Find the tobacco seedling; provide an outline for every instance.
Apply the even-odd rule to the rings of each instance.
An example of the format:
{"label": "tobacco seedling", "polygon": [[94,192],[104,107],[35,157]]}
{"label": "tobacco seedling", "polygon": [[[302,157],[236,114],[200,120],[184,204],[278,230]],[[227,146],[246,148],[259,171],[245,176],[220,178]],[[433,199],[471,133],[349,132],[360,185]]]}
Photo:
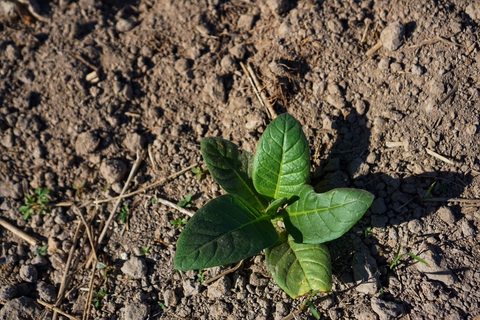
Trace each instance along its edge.
{"label": "tobacco seedling", "polygon": [[85,186],[86,182],[84,181],[83,181],[78,184],[74,183],[73,182],[73,186],[72,186],[75,191],[75,197],[77,197],[84,193],[85,191]]}
{"label": "tobacco seedling", "polygon": [[36,188],[33,196],[25,194],[24,205],[19,208],[19,212],[23,212],[23,220],[27,220],[30,215],[36,212],[42,214],[45,212],[49,212],[48,205],[49,200],[47,196],[50,191],[48,188]]}
{"label": "tobacco seedling", "polygon": [[343,235],[361,218],[373,201],[373,195],[364,190],[341,188],[319,194],[309,185],[310,161],[308,142],[297,120],[288,114],[282,114],[270,123],[261,137],[254,155],[240,151],[236,144],[220,138],[210,137],[201,139],[201,152],[209,171],[218,184],[228,193],[212,200],[196,212],[186,225],[178,240],[173,267],[178,270],[195,270],[233,263],[252,256],[265,249],[267,267],[278,285],[293,298],[316,290],[325,292],[331,290],[331,259],[326,243]]}
{"label": "tobacco seedling", "polygon": [[411,252],[408,252],[400,254],[400,251],[401,247],[399,244],[399,246],[394,257],[390,265],[390,269],[393,269],[399,260],[403,257],[407,255],[416,260],[428,266],[430,265],[423,259]]}
{"label": "tobacco seedling", "polygon": [[102,270],[102,276],[104,280],[107,278],[107,275],[109,271],[114,269],[114,267],[110,265],[99,261],[98,263],[97,261],[96,267],[97,269]]}

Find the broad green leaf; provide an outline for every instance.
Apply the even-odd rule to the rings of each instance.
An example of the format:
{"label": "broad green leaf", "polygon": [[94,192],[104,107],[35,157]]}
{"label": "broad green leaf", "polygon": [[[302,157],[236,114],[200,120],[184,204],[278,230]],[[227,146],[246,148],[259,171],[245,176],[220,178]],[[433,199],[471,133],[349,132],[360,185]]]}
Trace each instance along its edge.
{"label": "broad green leaf", "polygon": [[174,267],[178,270],[190,270],[201,269],[236,262],[251,256],[272,245],[277,241],[278,235],[268,216],[263,214],[240,197],[235,195],[223,195],[212,200],[196,212],[186,225],[177,242],[177,248],[174,260]]}
{"label": "broad green leaf", "polygon": [[266,214],[273,218],[276,214],[279,207],[280,207],[284,204],[287,203],[288,199],[286,198],[279,198],[281,199],[277,199],[270,203],[266,210],[265,211]]}
{"label": "broad green leaf", "polygon": [[298,189],[296,195],[299,199],[285,209],[288,214],[284,220],[287,231],[299,242],[308,243],[321,243],[335,239],[341,236],[351,228],[363,215],[370,206],[374,198],[372,194],[364,190],[343,188],[335,189],[325,193],[317,194],[312,187],[308,185],[304,185]]}
{"label": "broad green leaf", "polygon": [[258,209],[263,211],[268,205],[268,201],[255,190],[253,183],[248,173],[248,169],[249,165],[248,161],[250,157],[245,153],[240,153],[237,145],[229,141],[219,138],[209,137],[201,139],[201,151],[206,164],[215,181],[228,193],[237,195],[241,197]]}
{"label": "broad green leaf", "polygon": [[292,236],[288,235],[288,239],[284,238],[275,245],[265,250],[266,262],[269,270],[278,285],[290,296],[294,298],[314,290],[325,292],[331,291],[331,258],[327,247],[323,244],[311,244],[297,243]]}
{"label": "broad green leaf", "polygon": [[308,179],[310,162],[308,142],[298,121],[290,115],[286,113],[279,116],[268,125],[259,142],[254,158],[252,178],[254,186],[259,193],[270,198],[276,199],[284,197],[290,198],[298,187],[306,183]]}

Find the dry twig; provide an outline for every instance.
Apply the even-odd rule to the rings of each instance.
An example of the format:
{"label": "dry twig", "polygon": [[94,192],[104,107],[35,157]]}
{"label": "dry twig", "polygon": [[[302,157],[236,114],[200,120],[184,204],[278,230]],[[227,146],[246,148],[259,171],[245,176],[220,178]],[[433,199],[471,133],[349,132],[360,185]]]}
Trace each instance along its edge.
{"label": "dry twig", "polygon": [[0,218],[0,225],[2,226],[11,232],[15,235],[21,238],[33,246],[38,244],[39,240],[29,235],[28,234],[9,223],[7,221]]}
{"label": "dry twig", "polygon": [[226,275],[235,271],[240,267],[243,262],[243,260],[242,260],[239,262],[233,267],[212,278],[205,281],[202,284],[206,286],[211,283],[217,280]]}
{"label": "dry twig", "polygon": [[425,149],[427,153],[428,154],[448,164],[452,165],[456,164],[454,162],[447,158],[437,153],[430,149],[427,148]]}
{"label": "dry twig", "polygon": [[35,300],[40,304],[54,311],[55,312],[57,312],[62,315],[72,320],[81,320],[77,318],[66,313],[62,310],[54,306],[39,299]]}

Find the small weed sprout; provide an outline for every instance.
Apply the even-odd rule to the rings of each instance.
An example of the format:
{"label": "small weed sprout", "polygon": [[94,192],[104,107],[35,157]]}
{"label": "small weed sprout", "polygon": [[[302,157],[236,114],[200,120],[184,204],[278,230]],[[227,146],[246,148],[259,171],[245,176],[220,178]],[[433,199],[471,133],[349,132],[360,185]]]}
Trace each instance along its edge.
{"label": "small weed sprout", "polygon": [[72,186],[75,191],[75,197],[77,197],[84,193],[85,191],[85,186],[86,182],[84,181],[81,182],[77,184],[75,183],[73,183],[73,186]]}
{"label": "small weed sprout", "polygon": [[94,307],[98,309],[100,307],[103,300],[106,296],[107,293],[105,288],[103,288],[98,291],[93,291],[94,298],[93,296],[92,301]]}
{"label": "small weed sprout", "polygon": [[191,203],[192,195],[190,194],[188,194],[180,200],[177,204],[180,207],[191,207]]}
{"label": "small weed sprout", "polygon": [[180,228],[187,223],[188,220],[185,218],[178,218],[170,220],[170,224],[174,226],[174,228]]}
{"label": "small weed sprout", "polygon": [[144,255],[148,254],[151,247],[152,246],[146,246],[141,248],[139,253],[140,255]]}
{"label": "small weed sprout", "polygon": [[45,212],[49,212],[48,204],[49,200],[47,196],[50,191],[48,188],[36,188],[33,195],[25,194],[24,205],[19,208],[19,212],[23,212],[23,219],[26,220],[28,219],[30,215],[36,212],[41,215]]}
{"label": "small weed sprout", "polygon": [[158,203],[158,200],[155,196],[151,198],[151,204],[154,205]]}
{"label": "small weed sprout", "polygon": [[208,171],[208,169],[203,169],[200,167],[195,167],[191,169],[192,173],[194,173],[197,180],[200,181],[203,179]]}
{"label": "small weed sprout", "polygon": [[127,222],[126,221],[127,216],[129,212],[129,204],[127,203],[123,205],[118,214],[118,219],[123,223]]}
{"label": "small weed sprout", "polygon": [[36,248],[33,254],[35,255],[33,256],[42,255],[42,256],[46,255],[48,247],[48,245],[43,245],[45,246],[40,246]]}
{"label": "small weed sprout", "polygon": [[97,262],[96,268],[100,270],[102,270],[102,276],[104,280],[106,279],[109,271],[114,269],[114,267],[110,265],[106,264],[102,262]]}
{"label": "small weed sprout", "polygon": [[402,257],[406,256],[410,256],[411,258],[416,260],[428,266],[430,265],[423,259],[411,252],[408,252],[400,254],[401,247],[400,244],[393,259],[391,263],[389,268],[392,269],[394,268],[397,263]]}
{"label": "small weed sprout", "polygon": [[196,282],[203,283],[204,281],[204,274],[202,270],[199,270],[197,274],[197,277]]}

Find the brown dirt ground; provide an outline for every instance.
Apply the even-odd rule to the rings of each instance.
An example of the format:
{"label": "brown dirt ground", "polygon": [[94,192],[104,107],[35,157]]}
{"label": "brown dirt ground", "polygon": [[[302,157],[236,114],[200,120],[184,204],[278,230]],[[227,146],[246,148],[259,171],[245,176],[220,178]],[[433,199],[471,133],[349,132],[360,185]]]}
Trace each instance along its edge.
{"label": "brown dirt ground", "polygon": [[[0,226],[0,319],[50,319],[54,312],[37,301],[44,301],[79,319],[87,313],[93,319],[312,319],[312,312],[300,308],[306,298],[290,299],[268,276],[262,254],[244,261],[239,267],[214,281],[207,281],[234,266],[179,273],[172,268],[175,243],[180,231],[169,220],[189,216],[158,201],[164,199],[174,203],[191,193],[191,213],[222,192],[209,174],[198,180],[188,166],[203,166],[198,144],[202,136],[219,136],[230,140],[251,152],[271,117],[260,103],[240,63],[251,66],[266,97],[277,113],[288,112],[299,120],[311,144],[313,182],[319,190],[346,186],[366,189],[376,196],[372,207],[349,233],[329,245],[333,257],[334,281],[332,292],[319,294],[311,300],[323,319],[475,319],[480,315],[480,249],[479,242],[480,172],[479,36],[480,6],[472,1],[390,1],[386,0],[320,1],[311,0],[105,1],[82,0],[38,1],[38,10],[16,1],[0,0],[0,217],[38,240],[35,246]],[[94,271],[85,264],[92,247],[81,219],[82,214],[96,242],[111,212],[119,212],[126,204],[129,208],[125,224],[115,216],[98,251],[98,260],[107,267]],[[26,222],[19,211],[25,196],[40,187],[50,189],[50,213],[33,214]],[[139,153],[145,153],[126,192],[149,188],[119,201],[94,202],[119,195]],[[389,266],[399,248],[401,253],[410,252],[428,261],[428,267],[405,254],[391,270]],[[384,30],[400,20],[404,33],[388,36]],[[86,302],[91,282],[99,307]],[[34,254],[40,245],[49,245],[45,255]],[[367,52],[382,39],[384,45],[374,52]],[[60,292],[65,273],[69,279],[64,291]],[[140,250],[148,245],[151,249],[144,255]],[[390,51],[396,40],[401,47]],[[433,184],[429,199],[424,196]],[[168,178],[186,168],[184,173]]]}

